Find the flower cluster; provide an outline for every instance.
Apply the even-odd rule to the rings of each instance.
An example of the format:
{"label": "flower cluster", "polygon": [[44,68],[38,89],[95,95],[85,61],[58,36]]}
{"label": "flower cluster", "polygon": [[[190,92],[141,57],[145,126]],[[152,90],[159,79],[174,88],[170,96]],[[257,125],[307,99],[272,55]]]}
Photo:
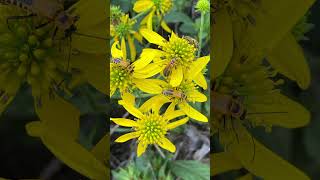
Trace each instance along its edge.
{"label": "flower cluster", "polygon": [[[77,21],[73,22],[74,29],[62,29],[58,21],[53,21],[42,15],[41,11],[48,11],[44,8],[60,9],[64,6],[59,3],[52,3],[39,9],[31,7],[32,16],[14,2],[0,3],[0,67],[1,71],[0,82],[0,112],[1,114],[14,99],[21,87],[30,87],[34,101],[34,108],[39,120],[28,123],[26,127],[28,134],[40,139],[45,146],[59,159],[76,171],[92,179],[105,179],[109,173],[106,164],[107,143],[108,139],[107,134],[90,151],[78,142],[80,127],[80,111],[70,99],[75,88],[87,83],[91,85],[102,93],[106,94],[106,55],[106,42],[107,32],[104,25],[107,17],[104,7],[107,2],[98,0],[90,1],[81,0],[71,5],[72,13],[67,8],[65,12],[69,17],[77,17]],[[92,17],[97,17],[93,20],[89,21]]]}
{"label": "flower cluster", "polygon": [[[304,126],[310,122],[310,113],[301,105],[280,93],[279,86],[285,82],[277,76],[280,73],[297,82],[301,89],[309,88],[310,80],[310,72],[302,51],[290,30],[305,13],[312,4],[312,1],[302,2],[284,1],[280,3],[268,1],[255,1],[233,0],[221,1],[217,0],[212,13],[214,19],[213,30],[213,55],[215,59],[212,64],[212,73],[211,106],[213,111],[211,125],[211,130],[221,146],[222,151],[217,148],[212,151],[212,176],[232,170],[245,169],[249,172],[242,178],[257,176],[266,179],[276,179],[280,177],[290,177],[294,176],[298,179],[309,179],[305,174],[275,154],[253,137],[250,129],[261,126],[269,133],[274,125],[286,128],[296,128]],[[285,13],[281,12],[290,4],[291,9]],[[285,15],[280,18],[280,14]]]}
{"label": "flower cluster", "polygon": [[[136,17],[130,18],[124,13],[120,15],[119,20],[110,20],[119,23],[111,25],[111,32],[114,32],[111,51],[110,70],[110,94],[111,98],[121,98],[118,102],[121,105],[131,114],[135,117],[134,120],[123,118],[111,118],[112,121],[120,126],[131,127],[133,132],[124,135],[119,137],[115,142],[124,142],[134,138],[138,138],[138,142],[137,155],[140,156],[146,149],[148,145],[157,145],[171,152],[175,152],[175,147],[166,136],[169,130],[184,124],[191,118],[201,122],[207,122],[208,118],[190,105],[196,102],[203,103],[207,101],[207,96],[201,92],[207,89],[208,85],[205,75],[206,67],[210,60],[210,56],[205,56],[201,57],[197,56],[199,49],[198,41],[194,38],[189,36],[179,36],[171,30],[163,20],[163,16],[172,8],[172,4],[171,0],[154,0],[150,1],[140,0],[135,3],[133,10],[139,13]],[[154,28],[153,24],[158,24],[169,33],[167,38],[158,34]],[[135,43],[141,43],[144,47],[140,54],[136,55]],[[136,25],[138,17],[146,15],[140,22],[138,30],[133,28]],[[136,99],[140,100],[145,96],[150,97],[140,106]],[[118,8],[113,7],[115,14],[120,14]],[[143,38],[150,43],[147,45],[142,44]],[[136,38],[137,42],[131,36],[137,37],[137,35],[142,37]],[[127,50],[127,44],[129,44],[130,54]],[[157,20],[153,16],[159,17]],[[120,33],[122,29],[125,33]]]}

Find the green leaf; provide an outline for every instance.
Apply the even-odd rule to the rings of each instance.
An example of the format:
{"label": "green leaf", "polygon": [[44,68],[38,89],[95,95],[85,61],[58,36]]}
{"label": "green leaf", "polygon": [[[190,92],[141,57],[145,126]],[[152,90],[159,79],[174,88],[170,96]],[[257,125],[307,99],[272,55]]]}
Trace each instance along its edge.
{"label": "green leaf", "polygon": [[171,170],[174,175],[181,178],[185,180],[196,180],[194,179],[201,180],[206,180],[210,179],[210,170],[209,166],[198,161],[188,160],[178,160],[171,163]]}
{"label": "green leaf", "polygon": [[180,12],[176,12],[172,11],[171,13],[167,14],[164,18],[164,20],[168,23],[178,23],[180,22],[188,24],[192,24],[193,22],[191,18],[187,15],[184,13]]}
{"label": "green leaf", "polygon": [[196,35],[197,33],[197,31],[195,29],[195,25],[192,23],[185,23],[181,25],[179,29],[180,31],[187,34]]}
{"label": "green leaf", "polygon": [[158,173],[158,177],[159,179],[163,179],[167,176],[165,172],[167,167],[167,162],[163,163],[163,164],[160,168],[159,172]]}

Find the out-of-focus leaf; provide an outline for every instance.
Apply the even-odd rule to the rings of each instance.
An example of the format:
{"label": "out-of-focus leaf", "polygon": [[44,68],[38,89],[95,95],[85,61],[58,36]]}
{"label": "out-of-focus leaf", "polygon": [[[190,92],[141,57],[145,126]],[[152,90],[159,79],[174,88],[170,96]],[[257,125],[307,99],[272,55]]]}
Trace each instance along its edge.
{"label": "out-of-focus leaf", "polygon": [[185,13],[172,11],[171,13],[167,14],[164,18],[164,20],[168,23],[178,23],[180,22],[188,24],[192,24],[193,22],[191,18],[187,15]]}
{"label": "out-of-focus leaf", "polygon": [[181,25],[179,29],[181,32],[188,34],[194,35],[198,32],[195,30],[195,27],[193,23],[185,23]]}
{"label": "out-of-focus leaf", "polygon": [[175,161],[170,164],[172,173],[176,176],[181,178],[185,180],[196,180],[194,179],[201,180],[206,180],[210,178],[210,170],[209,166],[198,161],[186,160],[179,160]]}

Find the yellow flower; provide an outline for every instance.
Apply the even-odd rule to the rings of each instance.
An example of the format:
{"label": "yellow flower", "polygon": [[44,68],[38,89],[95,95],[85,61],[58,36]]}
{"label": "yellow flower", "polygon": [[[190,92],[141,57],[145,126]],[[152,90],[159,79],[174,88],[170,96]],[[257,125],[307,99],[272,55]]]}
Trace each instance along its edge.
{"label": "yellow flower", "polygon": [[134,106],[134,100],[128,100],[127,101],[125,97],[124,100],[120,100],[119,103],[121,105],[131,114],[136,117],[135,120],[133,120],[122,118],[111,118],[112,121],[120,126],[131,127],[133,128],[134,132],[129,133],[121,136],[114,141],[117,142],[122,143],[134,138],[138,138],[137,157],[141,156],[146,150],[148,145],[158,145],[163,148],[171,152],[175,152],[176,148],[174,144],[166,137],[168,131],[186,123],[188,121],[188,117],[183,118],[178,120],[174,122],[169,122],[175,118],[185,115],[180,111],[175,111],[171,109],[167,109],[165,113],[161,115],[159,113],[159,109],[154,108],[153,110],[149,108],[143,111],[138,109]]}
{"label": "yellow flower", "polygon": [[173,5],[173,4],[172,0],[138,0],[134,5],[133,11],[140,13],[143,12],[150,11],[148,15],[142,20],[141,25],[147,25],[147,28],[151,30],[153,30],[153,17],[156,16],[161,24],[161,27],[166,31],[170,33],[171,33],[171,30],[163,19],[164,15],[168,13],[171,9]]}
{"label": "yellow flower", "polygon": [[133,29],[134,24],[135,26],[136,20],[132,20],[130,19],[128,14],[125,14],[121,16],[119,21],[115,21],[115,22],[110,24],[110,34],[114,39],[114,41],[118,41],[127,40],[130,50],[131,60],[134,61],[136,57],[136,48],[134,44],[134,38],[138,40],[140,42],[142,42],[142,36],[137,32]]}
{"label": "yellow flower", "polygon": [[[163,75],[168,78],[168,80],[173,87],[178,87],[184,78],[194,80],[197,84],[205,89],[207,88],[207,83],[206,85],[205,79],[202,73],[199,73],[206,65],[209,62],[210,58],[209,56],[199,57],[201,58],[196,58],[195,53],[197,50],[197,45],[192,42],[187,38],[179,38],[176,34],[172,32],[169,42],[155,32],[147,29],[141,29],[140,32],[150,43],[158,45],[161,50],[154,49],[150,49],[147,53],[140,55],[149,61],[155,60],[153,61],[160,63],[163,71]],[[137,69],[141,69],[143,67],[136,66]],[[193,73],[189,73],[191,69]]]}
{"label": "yellow flower", "polygon": [[[213,14],[215,21],[213,28],[213,52],[214,59],[211,70],[214,84],[213,91],[220,94],[220,99],[211,97],[213,110],[211,124],[211,128],[218,138],[221,145],[225,147],[225,152],[214,152],[211,156],[213,164],[211,174],[215,175],[232,170],[236,170],[244,168],[254,175],[266,179],[274,179],[295,177],[295,179],[309,179],[304,173],[271,151],[253,137],[247,129],[259,126],[265,127],[267,131],[271,131],[272,126],[278,126],[286,128],[295,128],[304,126],[310,122],[310,113],[304,107],[283,95],[276,88],[282,81],[274,82],[276,71],[281,73],[296,81],[302,88],[306,88],[310,82],[309,71],[301,50],[294,38],[289,32],[292,27],[304,14],[314,1],[295,1],[285,0],[280,2],[268,1],[263,1],[260,7],[264,12],[256,16],[252,13],[243,13],[248,26],[241,26],[242,18],[238,21],[231,16],[239,14],[225,7],[218,8]],[[226,103],[231,101],[234,107],[240,103],[240,107],[234,112],[225,112]],[[266,58],[272,66],[268,67],[262,66],[262,59]],[[243,9],[238,5],[243,1],[233,1],[237,11]],[[291,7],[284,14],[282,10],[289,6]],[[287,59],[293,60],[288,63]],[[275,71],[270,71],[274,67]]]}
{"label": "yellow flower", "polygon": [[[107,93],[106,71],[107,63],[105,59],[107,54],[106,47],[107,49],[106,39],[107,35],[106,26],[107,17],[105,9],[106,5],[106,1],[95,0],[91,1],[80,0],[70,8],[74,10],[72,15],[77,14],[80,18],[74,25],[77,30],[71,34],[72,38],[66,37],[66,33],[59,28],[56,36],[52,37],[54,32],[55,22],[52,22],[41,28],[35,28],[40,24],[49,20],[40,16],[24,19],[26,20],[13,20],[8,23],[6,21],[8,17],[23,15],[27,15],[25,11],[20,8],[6,5],[0,5],[0,61],[1,70],[0,83],[0,94],[1,98],[0,111],[2,112],[13,99],[22,84],[28,83],[31,87],[33,96],[35,101],[35,110],[40,120],[27,127],[29,134],[40,138],[46,147],[56,156],[67,165],[84,175],[93,179],[105,179],[109,173],[106,165],[104,159],[98,159],[98,154],[95,148],[89,151],[82,146],[77,142],[79,135],[79,125],[80,111],[71,104],[59,95],[69,93],[70,89],[82,83],[89,83],[102,92]],[[106,139],[101,146],[105,147]]]}
{"label": "yellow flower", "polygon": [[[233,47],[239,44],[233,44],[241,39],[250,43],[250,47],[242,47],[249,49],[254,48],[251,53],[261,53],[269,62],[276,69],[282,74],[286,76],[290,79],[296,81],[301,88],[305,89],[309,87],[311,80],[310,70],[301,48],[290,31],[297,22],[301,18],[314,2],[314,0],[302,1],[292,1],[288,0],[275,3],[272,1],[250,1],[230,0],[226,1],[216,0],[213,5],[212,17],[214,18],[214,22],[211,33],[212,40],[214,45],[212,51],[214,59],[220,59],[219,64],[215,64],[219,61],[213,61],[212,77],[217,77],[221,75],[231,59],[233,54]],[[282,12],[289,6],[294,14]],[[235,36],[242,36],[245,32],[245,38]],[[291,59],[290,63],[287,59]]]}
{"label": "yellow flower", "polygon": [[167,103],[171,103],[170,104],[168,108],[174,110],[177,105],[181,111],[191,118],[201,122],[208,122],[208,118],[204,115],[202,114],[191,106],[190,107],[189,103],[201,102],[205,102],[207,101],[207,97],[205,95],[198,91],[198,86],[197,88],[196,84],[191,81],[185,80],[184,79],[180,85],[176,87],[172,87],[171,85],[164,82],[161,85],[163,89],[162,90],[161,94],[159,94],[147,100],[139,109],[144,110],[150,107],[158,108],[162,107],[162,106]]}
{"label": "yellow flower", "polygon": [[[222,75],[218,77],[214,77],[212,91],[211,103],[212,113],[211,127],[214,135],[217,135],[219,142],[225,150],[223,153],[213,153],[213,162],[217,165],[212,168],[213,175],[235,169],[245,168],[251,173],[265,179],[274,179],[278,177],[292,177],[293,173],[297,179],[307,179],[306,175],[296,168],[275,154],[255,139],[248,129],[258,127],[264,127],[268,133],[271,131],[273,126],[278,126],[286,128],[296,128],[304,126],[310,122],[310,113],[301,105],[281,94],[277,86],[283,83],[283,80],[274,80],[277,74],[271,67],[262,66],[262,56],[244,56],[249,49],[242,49],[240,45],[234,48],[234,52],[233,57]],[[264,171],[267,167],[268,171]]]}
{"label": "yellow flower", "polygon": [[[114,94],[117,89],[119,89],[121,94],[128,92],[132,92],[136,87],[141,90],[148,93],[153,94],[157,94],[161,92],[161,88],[159,85],[159,80],[153,79],[145,79],[156,75],[162,70],[158,64],[150,64],[150,61],[146,63],[145,59],[141,58],[133,63],[131,64],[129,60],[127,59],[126,54],[126,49],[124,41],[121,44],[121,50],[117,48],[120,42],[115,42],[112,46],[111,50],[112,56],[110,67],[110,97]],[[139,67],[143,66],[143,69],[136,69],[137,64]]]}

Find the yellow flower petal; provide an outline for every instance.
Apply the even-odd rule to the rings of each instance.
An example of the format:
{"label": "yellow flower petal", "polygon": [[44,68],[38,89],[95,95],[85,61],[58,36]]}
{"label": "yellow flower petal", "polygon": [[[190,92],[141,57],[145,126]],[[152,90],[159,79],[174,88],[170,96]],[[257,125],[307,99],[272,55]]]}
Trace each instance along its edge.
{"label": "yellow flower petal", "polygon": [[170,85],[173,85],[171,86],[176,87],[180,85],[183,79],[183,71],[181,66],[176,67],[178,68],[173,68],[172,72],[170,76]]}
{"label": "yellow flower petal", "polygon": [[121,126],[128,127],[136,127],[140,125],[135,121],[129,119],[121,118],[110,118],[113,122]]}
{"label": "yellow flower petal", "polygon": [[112,46],[111,49],[111,53],[113,58],[122,58],[123,56],[122,51],[117,48],[117,47],[119,44],[119,42],[117,41],[115,41]]}
{"label": "yellow flower petal", "polygon": [[152,63],[146,66],[142,69],[134,71],[133,76],[133,77],[141,79],[143,79],[151,77],[159,73],[165,68],[164,63],[164,61],[159,61],[155,63]]}
{"label": "yellow flower petal", "polygon": [[157,83],[160,81],[157,79],[138,79],[140,80],[135,80],[133,81],[136,87],[137,86],[141,91],[151,94],[158,94],[162,93],[162,87],[160,86],[161,84]]}
{"label": "yellow flower petal", "polygon": [[233,38],[232,21],[226,8],[223,8],[215,13],[215,22],[214,27],[211,32],[211,33],[213,48],[212,50],[213,58],[211,66],[211,77],[213,80],[217,77],[221,75],[225,70],[230,61],[233,54]]}
{"label": "yellow flower petal", "polygon": [[214,153],[210,155],[211,163],[212,164],[211,169],[211,175],[213,176],[233,170],[237,170],[242,168],[241,164],[231,153],[227,152],[223,152],[219,153]]}
{"label": "yellow flower petal", "polygon": [[[244,49],[249,53],[244,53],[251,57],[257,55],[257,52],[264,52],[263,56],[267,54],[271,49],[275,47],[288,32],[290,32],[293,27],[305,14],[315,1],[316,0],[298,0],[294,1],[286,0],[275,3],[271,1],[266,1],[266,3],[261,4],[261,9],[264,9],[268,11],[267,13],[262,13],[258,16],[255,16],[256,25],[252,28],[249,28],[246,34],[248,35],[246,41],[243,42],[252,46],[249,47],[245,45],[239,45],[249,48]],[[286,9],[285,13],[282,11]]]}
{"label": "yellow flower petal", "polygon": [[147,144],[145,144],[141,142],[138,143],[137,152],[137,156],[139,157],[145,152],[147,148]]}
{"label": "yellow flower petal", "polygon": [[166,32],[171,33],[172,31],[165,21],[164,20],[161,22],[161,26]]}
{"label": "yellow flower petal", "polygon": [[209,62],[210,60],[210,56],[203,56],[205,57],[201,57],[196,60],[197,61],[192,62],[191,66],[189,70],[189,71],[186,76],[188,77],[185,77],[189,80],[193,80],[198,74],[202,72],[202,71],[206,66]]}
{"label": "yellow flower petal", "polygon": [[149,12],[148,15],[143,18],[140,24],[142,26],[139,28],[147,28],[143,25],[146,25],[150,16],[152,16],[151,12]]}
{"label": "yellow flower petal", "polygon": [[106,56],[101,54],[93,54],[81,53],[76,57],[72,58],[70,63],[72,68],[76,68],[82,71],[87,82],[88,82],[101,92],[107,94],[109,94],[109,89],[108,85],[109,83],[107,78],[108,76],[108,70],[107,72],[108,66]]}
{"label": "yellow flower petal", "polygon": [[163,118],[169,120],[169,121],[178,117],[186,115],[184,112],[185,111],[179,110],[174,111],[169,113],[164,114]]}
{"label": "yellow flower petal", "polygon": [[[279,126],[287,128],[295,128],[304,126],[309,123],[310,119],[310,113],[305,107],[281,94],[276,92],[277,93],[272,93],[260,96],[256,96],[248,99],[248,107],[247,118],[253,119],[257,121],[261,121],[272,125]],[[263,103],[267,100],[272,103]]]}
{"label": "yellow flower petal", "polygon": [[145,39],[149,42],[153,44],[159,45],[162,46],[167,42],[164,38],[155,32],[151,30],[147,29],[141,29],[140,32]]}
{"label": "yellow flower petal", "polygon": [[151,8],[154,4],[151,0],[139,0],[135,2],[133,9],[134,11],[139,13],[140,12],[146,11],[147,10]]}
{"label": "yellow flower petal", "polygon": [[130,104],[134,105],[135,103],[135,96],[130,93],[126,92],[125,91],[122,95],[122,99]]}
{"label": "yellow flower petal", "polygon": [[251,134],[247,131],[245,127],[239,123],[239,124],[235,125],[237,128],[237,132],[239,137],[239,141],[240,142],[236,141],[228,146],[228,150],[232,153],[234,157],[240,161],[244,168],[245,168],[251,173],[264,179],[279,179],[279,177],[283,178],[287,178],[299,180],[309,180],[309,178],[301,171],[268,149],[259,142],[253,138]]}
{"label": "yellow flower petal", "polygon": [[112,97],[116,90],[116,88],[112,87],[110,87],[110,97]]}
{"label": "yellow flower petal", "polygon": [[[108,35],[107,25],[106,22],[108,21],[107,16],[107,12],[105,8],[107,5],[106,1],[97,0],[85,1],[81,0],[74,4],[70,9],[74,9],[74,14],[80,15],[80,19],[76,22],[77,32],[85,35],[94,36],[98,38],[95,38],[78,35],[75,32],[72,37],[72,48],[79,49],[79,50],[87,53],[91,53],[106,54],[107,50],[107,42],[106,42]],[[103,37],[105,39],[99,39]]]}
{"label": "yellow flower petal", "polygon": [[267,58],[269,63],[280,73],[286,76],[292,80],[297,82],[302,89],[307,89],[309,86],[311,82],[311,75],[309,67],[306,59],[305,58],[302,48],[300,47],[295,38],[292,34],[289,33],[283,38],[273,50],[269,53]]}
{"label": "yellow flower petal", "polygon": [[131,61],[135,61],[136,55],[136,48],[135,47],[133,38],[131,38],[130,34],[128,37],[127,35],[129,47],[130,49],[130,53]]}
{"label": "yellow flower petal", "polygon": [[171,32],[170,41],[174,41],[179,39],[179,38],[173,31]]}
{"label": "yellow flower petal", "polygon": [[117,102],[119,103],[118,104],[122,105],[129,113],[138,118],[142,118],[144,116],[141,111],[138,110],[140,109],[138,109],[131,104],[128,103],[128,102],[121,100]]}
{"label": "yellow flower petal", "polygon": [[137,32],[136,32],[133,34],[135,39],[136,39],[141,43],[142,43],[143,37]]}
{"label": "yellow flower petal", "polygon": [[109,134],[106,134],[92,149],[91,151],[94,156],[103,163],[107,163],[109,156],[109,144],[110,138]]}
{"label": "yellow flower petal", "polygon": [[[62,123],[59,127],[53,127],[52,125],[48,126],[46,122],[36,121],[38,122],[32,122],[32,124],[27,124],[27,131],[29,132],[33,130],[33,135],[37,134],[41,139],[43,143],[56,157],[62,161],[67,165],[76,171],[85,176],[91,179],[102,179],[106,177],[108,172],[107,167],[103,165],[100,160],[97,160],[95,156],[90,152],[78,143],[77,143],[75,139],[60,133],[57,129],[58,128],[66,129]],[[62,112],[64,113],[68,111]]]}
{"label": "yellow flower petal", "polygon": [[166,103],[170,102],[170,100],[162,95],[157,95],[149,99],[143,104],[140,107],[140,111],[145,112],[146,112],[152,109],[153,111],[158,112],[161,107]]}
{"label": "yellow flower petal", "polygon": [[185,102],[182,103],[178,105],[179,107],[185,114],[194,119],[202,122],[208,122],[208,118],[196,110],[187,103]]}
{"label": "yellow flower petal", "polygon": [[173,153],[174,152],[176,151],[176,148],[174,144],[172,144],[172,142],[166,138],[164,136],[157,144],[164,149],[165,149]]}
{"label": "yellow flower petal", "polygon": [[147,20],[147,27],[149,30],[153,30],[153,18],[155,11],[155,9],[153,9],[150,13]]}
{"label": "yellow flower petal", "polygon": [[206,90],[208,87],[207,82],[203,74],[201,73],[199,73],[193,80],[195,83],[201,87]]}
{"label": "yellow flower petal", "polygon": [[54,98],[50,98],[49,95],[45,96],[42,96],[41,101],[42,106],[40,107],[36,105],[35,106],[37,114],[38,115],[40,120],[44,123],[44,125],[52,131],[58,134],[67,138],[75,140],[78,138],[79,134],[80,123],[79,122],[80,115],[80,111],[71,104],[60,97],[59,97],[56,93]]}
{"label": "yellow flower petal", "polygon": [[115,142],[122,143],[135,138],[139,137],[141,135],[137,132],[130,132],[132,133],[128,133],[121,136],[115,140]]}
{"label": "yellow flower petal", "polygon": [[127,60],[127,56],[126,43],[124,38],[122,38],[121,42],[121,46],[122,56],[124,60]]}
{"label": "yellow flower petal", "polygon": [[162,51],[154,49],[146,48],[144,49],[143,49],[139,59],[133,63],[133,65],[135,69],[135,70],[139,70],[144,68],[145,67],[156,57],[158,57],[162,55],[163,53]]}
{"label": "yellow flower petal", "polygon": [[163,116],[167,116],[169,114],[174,112],[175,110],[176,103],[174,102],[172,102],[167,108]]}
{"label": "yellow flower petal", "polygon": [[196,90],[189,92],[188,95],[188,100],[190,101],[201,102],[205,102],[207,101],[207,97],[203,94]]}
{"label": "yellow flower petal", "polygon": [[172,129],[176,128],[177,127],[186,123],[188,123],[186,122],[190,119],[187,117],[185,118],[184,118],[180,120],[178,120],[174,122],[168,124],[167,127],[169,130]]}

